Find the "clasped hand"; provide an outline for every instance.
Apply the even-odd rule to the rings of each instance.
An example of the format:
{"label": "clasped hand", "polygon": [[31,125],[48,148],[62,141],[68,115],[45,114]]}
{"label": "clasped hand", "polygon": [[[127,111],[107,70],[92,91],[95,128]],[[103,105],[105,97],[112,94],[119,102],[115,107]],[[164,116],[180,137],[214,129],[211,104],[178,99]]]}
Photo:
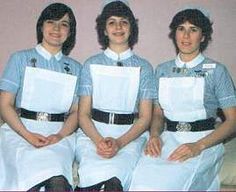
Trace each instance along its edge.
{"label": "clasped hand", "polygon": [[[200,146],[199,146],[197,142],[193,143],[187,143],[183,144],[178,147],[172,152],[168,158],[169,161],[177,161],[181,162],[185,161],[190,158],[194,157],[200,154],[202,150]],[[144,151],[146,155],[150,155],[152,157],[156,157],[160,155],[161,153],[162,143],[161,138],[157,136],[152,136],[154,137],[150,137],[146,145],[146,147]]]}
{"label": "clasped hand", "polygon": [[102,139],[101,139],[96,146],[97,148],[97,154],[103,157],[104,158],[111,158],[116,155],[120,148],[118,143],[117,139],[111,137],[107,137]]}
{"label": "clasped hand", "polygon": [[27,136],[27,141],[35,147],[37,148],[44,147],[48,145],[49,145],[59,142],[63,137],[59,134],[54,134],[47,136],[47,137],[37,133],[32,133],[32,131],[28,137]]}

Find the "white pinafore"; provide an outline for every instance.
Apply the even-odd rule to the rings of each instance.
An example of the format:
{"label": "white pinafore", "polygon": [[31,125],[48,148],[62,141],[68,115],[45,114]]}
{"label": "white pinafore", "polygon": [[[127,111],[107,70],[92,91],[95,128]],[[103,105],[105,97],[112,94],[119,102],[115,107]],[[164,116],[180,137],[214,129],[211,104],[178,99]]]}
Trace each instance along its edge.
{"label": "white pinafore", "polygon": [[[176,191],[203,190],[218,190],[219,188],[218,172],[221,165],[224,149],[222,144],[215,146],[205,150],[198,156],[191,158],[184,162],[172,162],[167,160],[170,154],[181,144],[194,142],[208,135],[212,130],[208,131],[190,132],[176,132],[164,131],[161,136],[163,142],[163,146],[161,154],[159,157],[155,158],[150,157],[143,154],[141,159],[138,164],[133,176],[133,180],[130,189],[131,191],[140,190],[149,190],[153,191],[166,190],[164,191],[172,190]],[[204,106],[204,77],[178,77],[171,78],[161,77],[159,85],[159,101],[164,111],[165,116],[172,121],[192,122],[201,119],[206,119],[206,112]]]}
{"label": "white pinafore", "polygon": [[[35,148],[15,132],[5,123],[1,127],[1,136],[3,159],[3,164],[5,169],[1,173],[6,179],[0,187],[1,190],[20,190],[24,191],[29,189],[39,183],[57,175],[63,175],[66,177],[70,184],[72,184],[72,163],[74,159],[75,141],[75,133],[63,139],[59,142],[55,144],[40,148]],[[24,81],[21,105],[20,107],[31,111],[53,113],[64,113],[69,111],[73,100],[77,77],[70,75],[44,69],[32,67],[26,67]],[[29,131],[41,134],[45,136],[57,133],[63,127],[63,122],[40,121],[23,118],[20,119]]]}
{"label": "white pinafore", "polygon": [[[95,145],[82,131],[78,131],[76,154],[79,162],[79,169],[78,171],[80,179],[80,187],[87,187],[107,180],[113,177],[117,177],[121,180],[124,190],[128,189],[131,178],[132,172],[140,156],[143,145],[146,140],[144,134],[124,147],[111,159],[105,159],[97,155]],[[138,67],[122,67],[98,65],[91,65],[90,69],[93,83],[93,108],[108,112],[126,114],[134,113],[139,88],[140,68]],[[112,137],[117,138],[126,133],[132,125],[124,125],[108,124],[96,121],[93,120],[96,128],[103,137]]]}

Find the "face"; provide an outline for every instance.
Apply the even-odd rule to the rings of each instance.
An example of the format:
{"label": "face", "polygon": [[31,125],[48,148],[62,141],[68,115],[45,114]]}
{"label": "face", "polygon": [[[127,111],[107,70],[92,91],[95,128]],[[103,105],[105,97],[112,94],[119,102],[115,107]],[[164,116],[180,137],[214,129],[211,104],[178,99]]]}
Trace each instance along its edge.
{"label": "face", "polygon": [[119,46],[127,48],[128,46],[128,41],[130,34],[130,23],[128,19],[122,17],[112,16],[106,20],[106,26],[105,35],[107,35],[109,40],[109,47],[111,48],[117,46]]}
{"label": "face", "polygon": [[56,53],[61,50],[63,43],[65,42],[69,35],[70,31],[69,17],[67,14],[64,16],[59,20],[48,20],[44,21],[42,28],[43,36],[42,44],[48,51],[52,53]]}
{"label": "face", "polygon": [[176,42],[179,50],[180,56],[183,59],[187,60],[191,60],[196,57],[199,53],[200,45],[200,43],[204,41],[204,38],[202,34],[202,30],[198,27],[188,22],[186,22],[184,23],[179,25],[176,30]]}

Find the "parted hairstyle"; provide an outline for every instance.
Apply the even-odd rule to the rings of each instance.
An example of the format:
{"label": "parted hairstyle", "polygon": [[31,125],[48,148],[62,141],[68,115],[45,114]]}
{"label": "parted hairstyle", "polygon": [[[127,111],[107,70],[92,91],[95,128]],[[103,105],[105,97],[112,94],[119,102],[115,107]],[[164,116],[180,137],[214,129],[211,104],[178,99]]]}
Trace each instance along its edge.
{"label": "parted hairstyle", "polygon": [[62,53],[66,55],[69,55],[70,52],[73,48],[75,44],[76,38],[76,20],[73,11],[67,5],[60,3],[54,3],[52,4],[51,4],[44,9],[38,19],[36,27],[37,35],[37,42],[40,43],[42,42],[43,38],[42,28],[43,24],[46,20],[59,20],[67,14],[68,14],[69,18],[70,31],[69,35],[67,39],[63,44],[62,49]]}
{"label": "parted hairstyle", "polygon": [[186,22],[187,21],[192,24],[198,27],[202,30],[202,34],[204,37],[204,41],[200,43],[200,52],[202,52],[207,48],[209,41],[213,40],[212,39],[211,36],[213,32],[212,24],[209,18],[203,14],[200,10],[196,9],[186,9],[179,12],[173,17],[172,21],[169,26],[169,27],[171,31],[168,36],[172,39],[176,49],[177,54],[179,51],[176,41],[176,30],[178,26]]}
{"label": "parted hairstyle", "polygon": [[106,23],[107,19],[111,17],[112,16],[122,17],[128,19],[128,20],[130,23],[130,35],[128,40],[128,44],[131,49],[132,49],[134,45],[138,42],[138,31],[139,33],[138,26],[138,20],[135,18],[133,13],[129,7],[124,3],[120,1],[115,1],[108,4],[103,8],[102,12],[96,19],[96,27],[98,39],[99,44],[101,45],[103,50],[105,50],[109,45],[109,40],[107,36],[105,35]]}

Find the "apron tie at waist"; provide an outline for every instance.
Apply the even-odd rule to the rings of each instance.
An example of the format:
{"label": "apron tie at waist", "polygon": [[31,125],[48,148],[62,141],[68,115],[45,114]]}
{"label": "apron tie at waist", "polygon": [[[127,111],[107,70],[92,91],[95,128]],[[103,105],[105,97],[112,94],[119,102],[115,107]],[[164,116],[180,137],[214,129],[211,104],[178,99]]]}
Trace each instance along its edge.
{"label": "apron tie at waist", "polygon": [[137,116],[137,114],[118,114],[112,113],[101,111],[97,109],[92,109],[92,119],[94,119],[96,121],[102,122],[104,123],[111,124],[128,125],[133,124],[134,121]]}
{"label": "apron tie at waist", "polygon": [[173,131],[171,132],[180,131],[193,131],[191,132],[202,131],[213,130],[215,127],[215,119],[213,118],[206,119],[204,120],[200,120],[193,122],[184,122],[172,121],[166,118],[167,128],[168,131]]}
{"label": "apron tie at waist", "polygon": [[44,112],[36,112],[27,110],[23,108],[18,108],[20,109],[17,109],[19,116],[27,119],[31,119],[41,121],[51,121],[64,122],[66,115],[65,113],[55,114],[51,114]]}

